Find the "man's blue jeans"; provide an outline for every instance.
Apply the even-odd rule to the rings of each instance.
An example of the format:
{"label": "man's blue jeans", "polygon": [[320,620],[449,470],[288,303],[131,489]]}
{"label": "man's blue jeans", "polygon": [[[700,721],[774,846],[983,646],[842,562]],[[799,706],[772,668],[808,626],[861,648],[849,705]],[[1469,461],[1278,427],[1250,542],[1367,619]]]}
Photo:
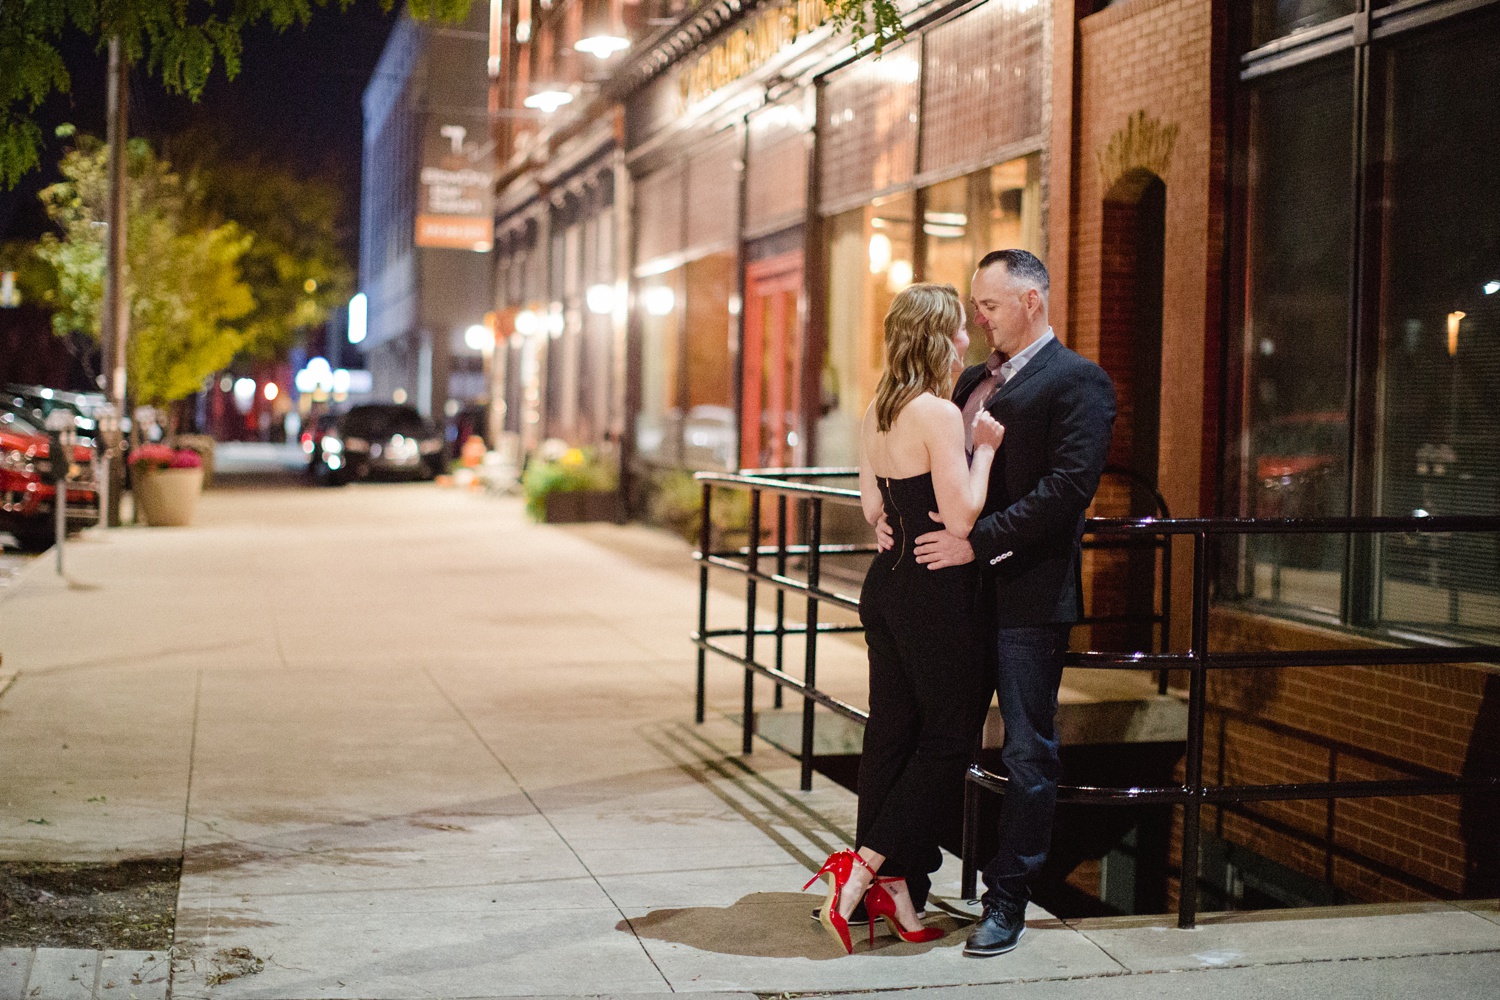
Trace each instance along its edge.
{"label": "man's blue jeans", "polygon": [[1071,628],[1070,624],[998,628],[996,692],[1005,730],[1002,754],[1009,782],[1001,808],[998,852],[983,870],[985,904],[1010,907],[1023,906],[1029,897],[1028,885],[1042,867],[1050,846],[1061,769],[1055,724],[1059,684]]}

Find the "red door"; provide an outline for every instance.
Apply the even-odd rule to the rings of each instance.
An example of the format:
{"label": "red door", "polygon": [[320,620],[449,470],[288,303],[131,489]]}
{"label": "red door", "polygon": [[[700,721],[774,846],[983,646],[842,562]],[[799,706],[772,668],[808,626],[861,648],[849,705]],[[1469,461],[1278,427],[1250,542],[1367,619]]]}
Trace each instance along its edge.
{"label": "red door", "polygon": [[742,469],[783,467],[800,464],[805,436],[802,426],[801,399],[802,373],[802,331],[800,303],[803,273],[803,254],[796,251],[748,264],[745,283],[741,446],[740,465]]}

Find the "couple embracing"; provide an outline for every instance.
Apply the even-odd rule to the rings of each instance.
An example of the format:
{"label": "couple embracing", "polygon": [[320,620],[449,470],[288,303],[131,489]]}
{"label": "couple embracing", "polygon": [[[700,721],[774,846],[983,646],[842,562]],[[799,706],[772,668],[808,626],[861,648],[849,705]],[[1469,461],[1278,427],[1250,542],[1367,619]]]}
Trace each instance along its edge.
{"label": "couple embracing", "polygon": [[1010,951],[1022,936],[1029,882],[1041,868],[1050,844],[1060,766],[1054,715],[1069,633],[1082,608],[1080,545],[1085,515],[1103,471],[1115,414],[1115,391],[1104,370],[1062,345],[1048,325],[1048,273],[1038,258],[1023,250],[1000,250],[983,257],[972,279],[970,300],[993,351],[985,363],[954,373],[966,337],[963,302],[952,285],[914,284],[897,295],[885,319],[885,369],[861,430],[860,490],[865,517],[876,529],[880,550],[868,571],[859,601],[869,654],[869,711],[859,775],[856,849],[837,852],[819,869],[829,891],[816,916],[847,951],[853,952],[850,927],[883,919],[903,941],[931,941],[944,933],[922,923],[931,877],[941,863],[938,824],[958,806],[962,783],[994,690],[1004,722],[1003,758],[1009,782],[1001,810],[998,853],[984,867],[983,915],[969,933],[964,954],[986,957]]}

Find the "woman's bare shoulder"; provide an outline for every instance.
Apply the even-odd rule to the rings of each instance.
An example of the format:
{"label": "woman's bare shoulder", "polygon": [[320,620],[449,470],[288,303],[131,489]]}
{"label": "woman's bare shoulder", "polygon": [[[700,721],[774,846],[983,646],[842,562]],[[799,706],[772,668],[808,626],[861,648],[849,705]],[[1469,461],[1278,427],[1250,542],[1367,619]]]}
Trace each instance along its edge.
{"label": "woman's bare shoulder", "polygon": [[962,421],[961,412],[957,406],[949,400],[930,393],[924,393],[907,404],[914,418],[925,426],[942,427],[953,422]]}

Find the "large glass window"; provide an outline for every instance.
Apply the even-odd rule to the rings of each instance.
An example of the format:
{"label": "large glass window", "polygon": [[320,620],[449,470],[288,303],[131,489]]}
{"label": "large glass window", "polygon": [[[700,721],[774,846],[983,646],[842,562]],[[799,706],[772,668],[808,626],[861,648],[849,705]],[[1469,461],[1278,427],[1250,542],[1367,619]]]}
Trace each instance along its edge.
{"label": "large glass window", "polygon": [[[923,191],[923,274],[928,281],[952,284],[966,297],[976,263],[992,249],[1021,248],[1041,255],[1040,154],[1034,154],[929,187]],[[983,334],[969,314],[970,349],[966,362],[977,363],[990,351]]]}
{"label": "large glass window", "polygon": [[641,398],[636,420],[636,450],[642,457],[663,464],[678,464],[680,460],[682,410],[680,354],[682,288],[683,268],[641,279],[638,290],[641,339]]}
{"label": "large glass window", "polygon": [[894,296],[912,282],[914,274],[913,245],[914,196],[909,191],[830,218],[827,348],[822,375],[822,416],[818,425],[815,464],[822,466],[852,466],[858,463],[858,430],[862,416],[873,396],[883,365],[883,319]]}
{"label": "large glass window", "polygon": [[[1500,82],[1500,17],[1429,35],[1386,52],[1375,72],[1387,95],[1380,246],[1382,272],[1379,475],[1381,514],[1492,515],[1500,512],[1500,438],[1492,423],[1500,407],[1500,206],[1500,122],[1494,105]],[[1434,626],[1451,633],[1488,632],[1491,639],[1500,627],[1500,550],[1493,535],[1400,535],[1380,540],[1378,617],[1388,625]]]}
{"label": "large glass window", "polygon": [[[1488,515],[1500,514],[1500,437],[1490,427],[1500,403],[1500,162],[1500,121],[1494,113],[1494,95],[1500,92],[1500,11],[1493,7],[1366,42],[1361,60],[1354,49],[1285,68],[1250,67],[1242,94],[1248,129],[1235,300],[1241,308],[1242,432],[1237,442],[1241,511],[1257,517]],[[1239,593],[1295,612],[1309,612],[1358,627],[1488,642],[1500,635],[1500,544],[1493,535],[1403,533],[1384,536],[1253,536],[1244,540],[1239,567]],[[1326,10],[1330,5],[1288,5],[1276,9]]]}
{"label": "large glass window", "polygon": [[[1347,513],[1349,340],[1352,112],[1352,60],[1346,57],[1268,78],[1251,92],[1244,333],[1245,505],[1254,517],[1333,516]],[[1340,613],[1344,551],[1342,538],[1321,535],[1249,536],[1246,589],[1256,597],[1332,614]]]}
{"label": "large glass window", "polygon": [[694,469],[728,469],[734,466],[736,434],[732,385],[732,317],[728,305],[735,288],[735,256],[730,253],[716,253],[692,262],[686,266],[686,312],[683,464]]}

